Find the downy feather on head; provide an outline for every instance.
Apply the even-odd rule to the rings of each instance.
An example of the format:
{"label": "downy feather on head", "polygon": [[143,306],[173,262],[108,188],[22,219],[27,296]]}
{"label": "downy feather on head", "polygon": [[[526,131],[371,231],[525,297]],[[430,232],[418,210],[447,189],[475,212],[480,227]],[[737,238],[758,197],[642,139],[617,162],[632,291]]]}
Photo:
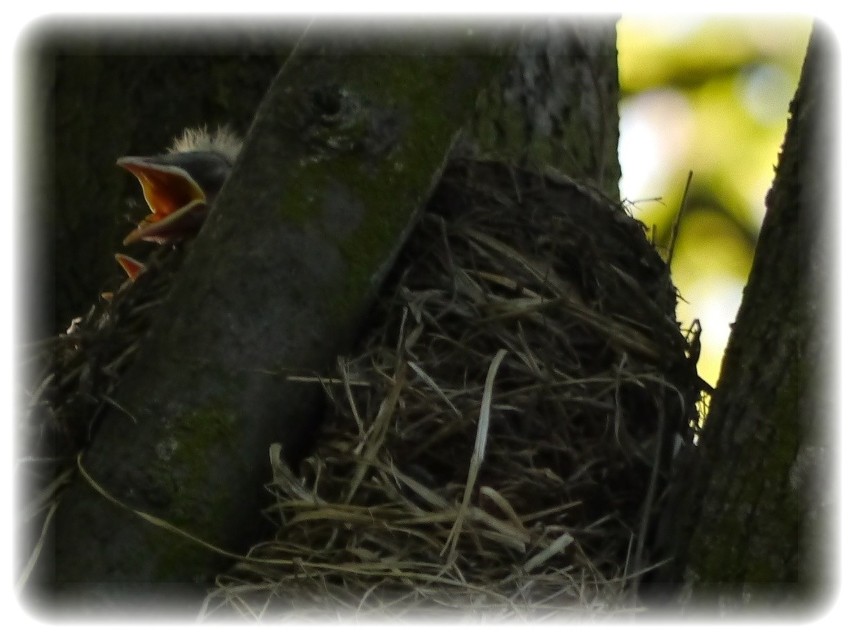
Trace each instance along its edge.
{"label": "downy feather on head", "polygon": [[172,145],[166,150],[171,153],[196,152],[200,151],[215,152],[224,157],[230,164],[234,163],[242,147],[242,141],[227,125],[218,127],[214,132],[209,132],[206,124],[199,127],[185,129],[181,135],[175,138]]}

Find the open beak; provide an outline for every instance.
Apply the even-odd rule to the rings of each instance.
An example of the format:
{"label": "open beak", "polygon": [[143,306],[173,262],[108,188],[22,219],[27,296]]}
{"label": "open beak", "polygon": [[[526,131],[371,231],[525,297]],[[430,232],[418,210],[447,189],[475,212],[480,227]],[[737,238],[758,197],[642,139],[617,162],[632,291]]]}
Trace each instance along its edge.
{"label": "open beak", "polygon": [[118,263],[123,269],[131,281],[135,281],[146,269],[143,263],[124,254],[116,253],[115,258]]}
{"label": "open beak", "polygon": [[202,224],[208,211],[208,202],[204,191],[187,171],[179,167],[169,164],[166,160],[152,157],[121,157],[116,164],[130,172],[138,179],[142,188],[144,197],[151,211],[123,241],[124,246],[139,240],[166,243],[194,235]]}
{"label": "open beak", "polygon": [[[124,282],[126,284],[135,282],[138,277],[146,271],[145,265],[137,260],[124,254],[117,253],[113,256],[128,276],[128,280]],[[113,292],[102,292],[101,297],[108,301],[112,301],[114,294]]]}

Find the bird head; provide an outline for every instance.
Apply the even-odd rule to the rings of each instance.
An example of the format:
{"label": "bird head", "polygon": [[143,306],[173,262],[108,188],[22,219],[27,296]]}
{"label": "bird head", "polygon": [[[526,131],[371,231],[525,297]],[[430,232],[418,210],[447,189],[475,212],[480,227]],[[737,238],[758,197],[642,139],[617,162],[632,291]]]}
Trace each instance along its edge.
{"label": "bird head", "polygon": [[196,235],[203,223],[212,204],[229,174],[241,147],[239,139],[227,129],[219,128],[215,133],[208,133],[206,128],[186,130],[162,155],[121,157],[116,163],[135,176],[140,184],[150,212],[123,240],[124,246],[140,240],[161,243],[170,243]]}

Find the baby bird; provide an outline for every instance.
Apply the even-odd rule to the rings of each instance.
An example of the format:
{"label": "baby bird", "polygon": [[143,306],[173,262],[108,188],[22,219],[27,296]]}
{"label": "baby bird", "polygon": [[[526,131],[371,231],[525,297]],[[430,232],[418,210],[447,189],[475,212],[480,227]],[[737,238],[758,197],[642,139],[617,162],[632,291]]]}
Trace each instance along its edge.
{"label": "baby bird", "polygon": [[[162,155],[141,157],[129,156],[119,158],[117,164],[135,176],[140,184],[150,212],[122,241],[126,245],[142,240],[162,244],[172,243],[195,236],[200,229],[216,197],[228,176],[241,149],[241,140],[228,129],[219,127],[213,134],[204,127],[196,129],[186,129]],[[116,259],[132,280],[144,272],[144,265],[124,254],[116,254]]]}

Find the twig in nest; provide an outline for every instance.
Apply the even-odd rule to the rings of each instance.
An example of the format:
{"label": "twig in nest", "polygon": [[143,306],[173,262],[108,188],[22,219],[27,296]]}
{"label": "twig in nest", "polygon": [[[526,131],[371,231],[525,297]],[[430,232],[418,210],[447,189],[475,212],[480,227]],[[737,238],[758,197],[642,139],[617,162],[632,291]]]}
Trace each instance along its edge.
{"label": "twig in nest", "polygon": [[690,170],[688,175],[681,202],[673,227],[669,247],[666,265],[670,269],[679,232],[680,225],[685,208],[685,204],[687,196],[693,176],[693,171]]}

